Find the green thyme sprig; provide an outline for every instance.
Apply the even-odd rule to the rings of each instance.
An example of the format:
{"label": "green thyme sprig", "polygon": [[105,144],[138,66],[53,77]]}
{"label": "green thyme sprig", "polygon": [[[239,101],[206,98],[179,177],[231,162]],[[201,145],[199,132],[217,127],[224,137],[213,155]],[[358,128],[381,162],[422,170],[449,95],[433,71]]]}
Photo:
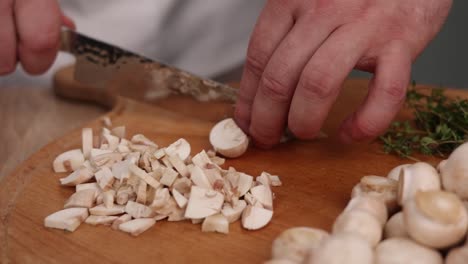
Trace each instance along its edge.
{"label": "green thyme sprig", "polygon": [[396,154],[402,157],[417,160],[412,155],[415,151],[427,155],[433,155],[441,157],[445,157],[451,153],[454,149],[463,143],[468,141],[468,100],[459,98],[451,99],[446,96],[443,89],[432,89],[430,93],[426,94],[421,92],[421,90],[416,88],[414,81],[412,86],[407,93],[406,105],[412,112],[414,116],[414,120],[401,122],[393,122],[390,127],[384,135],[380,137],[384,144],[383,148],[384,152]]}

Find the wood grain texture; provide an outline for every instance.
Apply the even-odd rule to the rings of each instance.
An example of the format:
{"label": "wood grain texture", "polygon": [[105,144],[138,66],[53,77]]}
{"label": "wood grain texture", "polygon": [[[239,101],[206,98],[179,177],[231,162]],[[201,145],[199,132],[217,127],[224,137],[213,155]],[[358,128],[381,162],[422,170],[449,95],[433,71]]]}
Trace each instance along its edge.
{"label": "wood grain texture", "polygon": [[[344,146],[335,140],[334,134],[342,119],[360,103],[366,92],[367,81],[351,80],[344,85],[344,89],[324,128],[330,138],[308,142],[295,141],[280,145],[270,152],[252,148],[241,158],[229,160],[225,166],[231,166],[256,176],[264,170],[281,176],[284,186],[274,188],[275,195],[273,220],[266,228],[256,231],[247,231],[242,229],[239,222],[230,225],[230,235],[202,233],[199,225],[193,225],[189,221],[177,222],[160,221],[152,228],[136,238],[103,226],[95,227],[83,224],[73,233],[43,228],[44,217],[62,208],[65,200],[73,193],[73,189],[59,186],[58,179],[66,175],[53,173],[51,164],[55,156],[66,150],[81,147],[81,128],[77,129],[49,144],[37,152],[0,183],[0,210],[1,214],[0,231],[0,263],[139,263],[155,262],[160,263],[260,263],[269,258],[272,240],[282,231],[292,226],[312,226],[329,230],[335,218],[346,204],[352,188],[363,175],[385,175],[393,166],[409,161],[383,154],[378,143]],[[170,103],[162,102],[152,105],[117,97],[113,111],[107,114],[115,125],[126,125],[129,134],[142,133],[164,146],[183,136],[192,144],[192,153],[209,148],[208,133],[215,121],[225,116],[231,106],[220,104],[203,104],[192,102],[189,108],[179,102],[187,99],[171,99]],[[99,119],[84,125],[97,130],[100,126]],[[421,157],[425,160],[434,164],[438,162],[436,158]]]}
{"label": "wood grain texture", "polygon": [[48,143],[61,136],[72,129],[92,120],[105,113],[105,109],[95,104],[84,104],[69,100],[60,100],[56,97],[51,89],[41,89],[34,87],[16,87],[6,88],[2,87],[0,90],[0,119],[2,122],[2,129],[0,129],[0,179],[11,171],[23,161],[32,154]]}

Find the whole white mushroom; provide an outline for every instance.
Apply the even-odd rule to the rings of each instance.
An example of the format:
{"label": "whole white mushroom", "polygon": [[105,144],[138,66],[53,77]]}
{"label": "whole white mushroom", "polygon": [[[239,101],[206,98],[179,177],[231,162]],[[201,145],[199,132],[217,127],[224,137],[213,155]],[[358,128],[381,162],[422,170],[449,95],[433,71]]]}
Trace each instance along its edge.
{"label": "whole white mushroom", "polygon": [[468,199],[468,142],[456,148],[445,162],[441,162],[439,165],[443,187],[445,190],[453,192],[463,199]]}
{"label": "whole white mushroom", "polygon": [[409,236],[417,242],[423,245],[434,248],[441,249],[454,245],[462,240],[466,234],[468,226],[468,214],[461,200],[453,193],[442,191],[418,191],[414,198],[406,203],[403,210],[404,220]]}
{"label": "whole white mushroom", "polygon": [[385,240],[378,245],[375,252],[375,264],[439,264],[443,264],[443,259],[440,253],[432,249],[418,244],[406,238],[392,238]]}
{"label": "whole white mushroom", "polygon": [[434,167],[427,163],[422,162],[418,162],[409,166],[406,166],[401,169],[399,180],[398,191],[398,200],[399,204],[403,206],[405,202],[413,198],[413,197],[417,191],[440,190],[441,186],[440,178],[438,173]]}

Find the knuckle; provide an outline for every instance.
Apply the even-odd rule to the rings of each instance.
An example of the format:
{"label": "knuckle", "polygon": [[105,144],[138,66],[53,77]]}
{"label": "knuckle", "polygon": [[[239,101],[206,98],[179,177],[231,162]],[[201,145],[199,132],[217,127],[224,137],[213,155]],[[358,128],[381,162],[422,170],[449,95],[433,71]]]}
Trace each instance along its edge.
{"label": "knuckle", "polygon": [[390,83],[381,88],[384,96],[386,100],[388,100],[393,104],[399,104],[403,102],[406,96],[406,91],[405,86],[397,83]]}
{"label": "knuckle", "polygon": [[262,74],[266,66],[269,59],[268,55],[261,46],[254,41],[249,47],[247,54],[246,62],[246,66],[245,66],[247,70],[256,76],[260,77]]}
{"label": "knuckle", "polygon": [[317,134],[317,131],[307,128],[304,124],[300,124],[296,122],[292,122],[294,123],[288,124],[289,129],[291,132],[296,138],[304,140],[311,139],[315,138]]}
{"label": "knuckle", "polygon": [[265,74],[262,76],[260,88],[263,96],[274,101],[275,102],[285,102],[289,101],[290,97],[290,93],[288,87],[285,85],[280,81],[274,77]]}
{"label": "knuckle", "polygon": [[356,124],[355,124],[357,131],[358,129],[359,134],[366,136],[364,137],[372,138],[382,133],[382,130],[375,120],[365,119],[360,118],[356,120]]}
{"label": "knuckle", "polygon": [[332,77],[328,74],[314,70],[314,72],[309,72],[308,74],[304,74],[301,78],[299,85],[303,94],[306,99],[315,100],[323,100],[334,96],[336,92],[333,88],[333,82]]}
{"label": "knuckle", "polygon": [[22,41],[26,47],[30,50],[34,52],[39,52],[46,51],[58,48],[59,40],[59,28],[51,27],[47,29],[46,28],[45,33],[38,32],[34,32],[34,33],[24,37]]}
{"label": "knuckle", "polygon": [[260,146],[265,147],[270,147],[275,145],[279,143],[279,136],[274,134],[272,130],[262,129],[262,128],[255,125],[251,127],[249,133],[252,138],[253,138],[255,143]]}

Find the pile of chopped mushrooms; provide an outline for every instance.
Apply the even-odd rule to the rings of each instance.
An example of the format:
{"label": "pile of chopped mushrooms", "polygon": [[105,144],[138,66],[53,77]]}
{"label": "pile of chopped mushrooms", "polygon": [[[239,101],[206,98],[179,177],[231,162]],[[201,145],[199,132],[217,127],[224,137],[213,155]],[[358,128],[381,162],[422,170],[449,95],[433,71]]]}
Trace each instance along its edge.
{"label": "pile of chopped mushrooms", "polygon": [[82,148],[70,150],[57,156],[53,163],[53,168],[56,173],[72,173],[60,180],[61,186],[76,187],[76,192],[65,202],[64,209],[47,216],[44,221],[45,226],[74,232],[84,222],[91,225],[108,225],[115,229],[137,236],[152,227],[158,220],[174,221],[190,220],[195,224],[202,223],[201,228],[203,232],[229,233],[229,224],[241,219],[242,226],[249,230],[256,230],[268,225],[273,215],[273,194],[271,187],[281,185],[280,177],[264,172],[256,178],[230,167],[226,169],[221,168],[225,160],[215,153],[231,158],[241,156],[247,149],[249,141],[247,137],[232,119],[226,119],[213,126],[209,138],[214,150],[202,151],[192,157],[190,143],[182,138],[164,148],[141,134],[133,135],[130,140],[125,139],[126,130],[124,126],[112,127],[109,119],[104,119],[106,126],[100,133],[94,133],[91,128],[83,128],[82,133]]}
{"label": "pile of chopped mushrooms", "polygon": [[376,176],[366,176],[353,188],[350,201],[343,211],[334,222],[331,233],[311,227],[297,227],[286,230],[274,240],[272,248],[272,259],[267,264],[290,264],[299,263],[322,264],[436,264],[468,264],[468,242],[467,238],[468,216],[468,142],[456,149],[447,160],[441,161],[437,168],[422,162],[401,165],[391,170],[386,177]]}

